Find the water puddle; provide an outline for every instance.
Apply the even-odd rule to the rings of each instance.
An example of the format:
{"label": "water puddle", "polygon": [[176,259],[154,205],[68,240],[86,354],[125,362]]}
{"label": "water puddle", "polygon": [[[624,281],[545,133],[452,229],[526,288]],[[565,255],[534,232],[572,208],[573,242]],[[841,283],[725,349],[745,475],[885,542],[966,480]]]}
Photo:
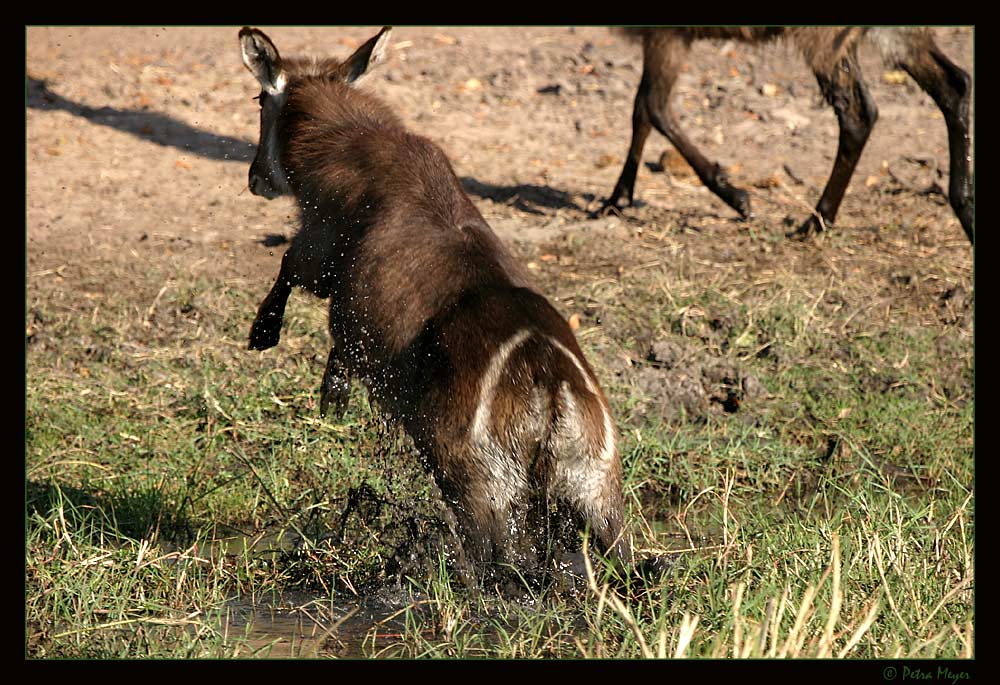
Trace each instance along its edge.
{"label": "water puddle", "polygon": [[[221,630],[229,637],[239,637],[248,648],[238,656],[274,658],[370,658],[398,640],[404,630],[407,609],[416,605],[415,601],[400,590],[394,598],[386,589],[377,596],[365,597],[346,595],[332,598],[306,592],[286,591],[281,593],[238,597],[227,602],[217,615]],[[305,545],[316,544],[316,539],[306,539],[292,531],[281,529],[246,535],[233,531],[229,534],[218,534],[202,552],[214,558],[251,556],[260,558],[291,553]]]}
{"label": "water puddle", "polygon": [[[384,656],[402,656],[404,637],[418,628],[407,624],[408,612],[419,615],[427,610],[427,599],[414,598],[409,591],[384,588],[373,596],[350,596],[323,597],[303,592],[285,592],[281,594],[236,598],[226,604],[219,619],[224,631],[230,637],[240,637],[248,648],[242,657],[287,658],[335,658],[366,659]],[[681,562],[689,554],[712,554],[722,541],[722,536],[709,533],[706,529],[682,529],[672,521],[650,521],[650,531],[655,535],[658,550],[678,554]],[[302,541],[286,531],[278,535],[268,534],[252,538],[218,538],[213,544],[215,553],[244,554],[289,551]]]}
{"label": "water puddle", "polygon": [[279,597],[258,599],[242,598],[229,602],[224,609],[223,622],[229,635],[243,637],[249,649],[245,657],[288,658],[370,658],[400,640],[405,629],[405,611],[414,604],[410,601],[391,602],[382,598],[322,599],[302,593],[284,593]]}

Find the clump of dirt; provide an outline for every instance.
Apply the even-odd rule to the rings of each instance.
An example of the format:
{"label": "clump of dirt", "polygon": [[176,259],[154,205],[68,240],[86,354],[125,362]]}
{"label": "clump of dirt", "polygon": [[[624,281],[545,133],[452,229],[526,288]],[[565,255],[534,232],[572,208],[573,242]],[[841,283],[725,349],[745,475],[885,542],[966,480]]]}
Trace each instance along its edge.
{"label": "clump of dirt", "polygon": [[742,420],[752,423],[757,419],[756,404],[770,397],[770,393],[759,379],[731,360],[707,358],[701,353],[680,340],[664,339],[652,343],[643,358],[623,362],[619,375],[635,392],[639,399],[634,417],[657,416],[666,422],[689,421],[701,422],[711,415],[738,414]]}
{"label": "clump of dirt", "polygon": [[942,323],[963,328],[971,328],[974,313],[973,298],[960,284],[943,290],[938,297],[938,308]]}

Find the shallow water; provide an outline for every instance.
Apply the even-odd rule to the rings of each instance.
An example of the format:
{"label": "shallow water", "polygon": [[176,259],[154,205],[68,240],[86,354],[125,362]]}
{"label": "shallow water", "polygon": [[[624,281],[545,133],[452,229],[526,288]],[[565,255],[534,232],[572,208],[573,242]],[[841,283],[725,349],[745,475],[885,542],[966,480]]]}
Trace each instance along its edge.
{"label": "shallow water", "polygon": [[227,603],[222,617],[227,635],[243,637],[251,651],[240,655],[273,658],[371,658],[386,647],[398,641],[404,631],[406,609],[415,603],[410,600],[389,601],[383,598],[319,598],[303,593],[283,593],[280,597],[240,598]]}
{"label": "shallow water", "polygon": [[[387,649],[400,642],[406,630],[407,609],[419,614],[429,600],[413,596],[408,590],[395,590],[384,588],[374,596],[322,596],[301,592],[287,592],[277,595],[236,598],[227,603],[219,620],[227,636],[243,638],[250,651],[239,655],[269,658],[333,658],[366,659],[381,656],[399,656],[398,650]],[[722,541],[722,536],[711,534],[706,530],[689,528],[685,533],[673,522],[650,521],[650,529],[655,534],[658,549],[680,553],[679,562],[689,553],[709,552]],[[216,541],[218,551],[236,552],[293,549],[299,541],[286,533],[280,536],[266,535],[251,540],[235,538]]]}

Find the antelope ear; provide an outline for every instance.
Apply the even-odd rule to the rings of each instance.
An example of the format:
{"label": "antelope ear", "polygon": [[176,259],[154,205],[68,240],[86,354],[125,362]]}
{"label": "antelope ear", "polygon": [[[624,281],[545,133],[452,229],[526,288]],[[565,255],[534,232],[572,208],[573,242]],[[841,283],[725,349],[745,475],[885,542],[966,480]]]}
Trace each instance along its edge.
{"label": "antelope ear", "polygon": [[388,50],[389,40],[391,36],[392,27],[387,26],[356,50],[339,68],[339,74],[347,84],[355,82],[367,73],[371,67],[383,60]]}
{"label": "antelope ear", "polygon": [[271,95],[277,95],[284,91],[287,80],[279,53],[271,40],[261,30],[243,27],[239,33],[239,37],[243,62],[248,69],[256,78],[264,90]]}

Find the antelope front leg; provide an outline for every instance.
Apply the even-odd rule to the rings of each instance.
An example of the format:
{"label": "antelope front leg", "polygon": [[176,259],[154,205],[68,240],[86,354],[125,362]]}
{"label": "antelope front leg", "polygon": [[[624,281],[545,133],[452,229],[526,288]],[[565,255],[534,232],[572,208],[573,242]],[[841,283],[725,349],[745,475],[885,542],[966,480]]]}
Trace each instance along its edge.
{"label": "antelope front leg", "polygon": [[296,270],[294,263],[294,256],[290,256],[293,249],[289,249],[282,258],[281,266],[276,280],[268,294],[259,307],[249,335],[249,349],[256,350],[265,350],[278,344],[287,300],[295,283],[294,278]]}
{"label": "antelope front leg", "polygon": [[320,394],[320,413],[324,418],[332,401],[335,418],[341,418],[346,408],[349,396],[350,378],[349,372],[340,360],[336,345],[331,349],[321,385]]}
{"label": "antelope front leg", "polygon": [[278,344],[283,320],[283,314],[291,288],[287,281],[280,276],[260,306],[252,326],[249,338],[249,349],[256,350],[265,350]]}

